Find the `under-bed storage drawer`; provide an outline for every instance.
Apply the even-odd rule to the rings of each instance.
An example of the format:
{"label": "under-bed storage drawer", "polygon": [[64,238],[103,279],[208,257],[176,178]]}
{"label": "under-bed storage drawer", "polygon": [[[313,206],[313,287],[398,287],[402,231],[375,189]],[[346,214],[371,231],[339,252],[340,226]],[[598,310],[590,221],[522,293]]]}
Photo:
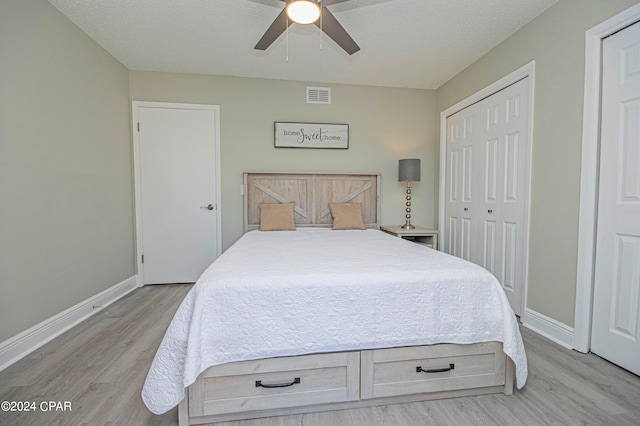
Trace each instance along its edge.
{"label": "under-bed storage drawer", "polygon": [[230,363],[211,367],[201,374],[189,390],[189,416],[197,416],[243,412],[359,400],[360,352],[343,352],[338,353],[275,358]]}
{"label": "under-bed storage drawer", "polygon": [[466,345],[439,344],[427,346],[395,348],[365,351],[361,351],[361,399],[445,391],[504,385],[506,357],[502,351],[502,345],[497,342],[490,342]]}

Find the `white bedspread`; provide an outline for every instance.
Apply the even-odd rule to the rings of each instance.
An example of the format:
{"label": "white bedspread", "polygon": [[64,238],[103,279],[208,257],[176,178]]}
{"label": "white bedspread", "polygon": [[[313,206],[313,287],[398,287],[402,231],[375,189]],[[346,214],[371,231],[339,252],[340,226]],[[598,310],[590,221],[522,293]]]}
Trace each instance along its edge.
{"label": "white bedspread", "polygon": [[360,231],[332,231],[328,229],[300,229],[296,231],[265,232],[255,231],[247,233],[212,264],[202,275],[178,309],[155,356],[142,392],[143,401],[153,413],[162,414],[178,404],[184,397],[184,388],[193,383],[198,375],[208,367],[228,362],[312,353],[445,343],[465,344],[489,341],[503,341],[503,350],[515,363],[518,389],[524,385],[527,375],[527,361],[517,322],[502,288],[494,277],[482,268],[458,258],[374,230]]}

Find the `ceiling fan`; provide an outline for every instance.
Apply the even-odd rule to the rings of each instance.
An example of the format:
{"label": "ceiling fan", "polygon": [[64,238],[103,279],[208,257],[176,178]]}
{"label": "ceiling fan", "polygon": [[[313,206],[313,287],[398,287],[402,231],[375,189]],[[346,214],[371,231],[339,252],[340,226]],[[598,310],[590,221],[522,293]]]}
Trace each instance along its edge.
{"label": "ceiling fan", "polygon": [[[313,23],[317,26],[351,56],[361,49],[327,8],[327,7],[335,4],[342,3],[350,0],[321,0],[320,2],[303,0],[279,0],[287,4],[258,42],[254,48],[258,50],[265,50],[287,29],[288,23],[287,16],[295,22],[302,23]],[[296,6],[309,7],[315,15],[310,18],[306,21],[301,21],[291,18],[292,8],[295,10]]]}

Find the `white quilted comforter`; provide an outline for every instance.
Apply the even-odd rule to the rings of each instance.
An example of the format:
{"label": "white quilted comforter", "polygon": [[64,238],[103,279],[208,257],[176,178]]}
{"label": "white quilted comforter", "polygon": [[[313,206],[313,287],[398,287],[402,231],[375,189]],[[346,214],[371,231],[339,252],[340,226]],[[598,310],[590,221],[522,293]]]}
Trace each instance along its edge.
{"label": "white quilted comforter", "polygon": [[193,383],[198,375],[208,367],[228,362],[312,353],[445,343],[465,344],[489,341],[503,341],[503,350],[515,363],[518,389],[523,386],[527,377],[527,361],[517,322],[502,288],[494,277],[482,268],[458,258],[374,230],[360,231],[332,231],[328,229],[300,229],[296,231],[265,232],[255,231],[247,233],[212,264],[203,274],[179,307],[155,356],[142,392],[143,401],[153,413],[162,414],[178,404],[184,397],[184,388]]}

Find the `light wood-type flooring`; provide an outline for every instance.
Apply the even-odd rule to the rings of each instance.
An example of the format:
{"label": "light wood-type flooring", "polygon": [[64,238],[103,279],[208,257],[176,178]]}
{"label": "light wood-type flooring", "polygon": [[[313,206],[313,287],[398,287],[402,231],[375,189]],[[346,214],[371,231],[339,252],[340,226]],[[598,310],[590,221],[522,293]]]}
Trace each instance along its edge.
{"label": "light wood-type flooring", "polygon": [[[0,373],[0,401],[36,402],[37,412],[0,412],[0,425],[177,425],[177,412],[175,408],[163,416],[152,415],[143,404],[139,393],[156,350],[175,311],[189,289],[190,285],[168,285],[164,286],[149,286],[138,289],[42,347]],[[304,426],[351,425],[356,426],[401,425],[640,425],[640,378],[594,355],[587,355],[568,350],[522,327],[529,364],[529,376],[526,386],[509,397],[501,394],[382,406],[377,407],[222,423],[217,426]],[[71,411],[40,411],[40,403],[50,401],[71,403]]]}

